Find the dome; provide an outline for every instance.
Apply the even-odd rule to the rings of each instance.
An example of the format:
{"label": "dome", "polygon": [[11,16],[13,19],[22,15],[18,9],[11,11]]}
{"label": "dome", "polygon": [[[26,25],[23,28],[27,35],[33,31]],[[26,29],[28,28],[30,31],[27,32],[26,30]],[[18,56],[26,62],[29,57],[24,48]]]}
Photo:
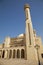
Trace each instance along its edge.
{"label": "dome", "polygon": [[18,37],[23,37],[24,35],[25,34],[22,34],[18,35]]}

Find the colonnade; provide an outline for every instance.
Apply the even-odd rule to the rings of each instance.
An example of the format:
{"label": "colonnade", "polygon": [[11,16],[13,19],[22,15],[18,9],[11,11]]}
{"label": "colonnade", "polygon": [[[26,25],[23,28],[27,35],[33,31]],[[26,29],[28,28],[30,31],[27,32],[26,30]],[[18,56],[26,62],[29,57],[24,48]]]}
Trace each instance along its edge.
{"label": "colonnade", "polygon": [[11,49],[9,50],[0,50],[0,58],[10,58],[8,59],[13,58],[25,58],[25,50],[23,49],[12,49],[14,50]]}

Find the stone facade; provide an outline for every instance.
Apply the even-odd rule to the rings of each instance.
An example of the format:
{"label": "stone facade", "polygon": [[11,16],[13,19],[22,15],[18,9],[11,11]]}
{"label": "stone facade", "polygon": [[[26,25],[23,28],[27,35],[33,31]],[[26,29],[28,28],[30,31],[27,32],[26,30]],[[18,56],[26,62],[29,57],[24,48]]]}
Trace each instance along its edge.
{"label": "stone facade", "polygon": [[[15,59],[19,59],[24,60],[22,59],[27,60],[30,62],[30,65],[38,65],[39,64],[43,65],[43,48],[41,38],[36,35],[36,31],[34,30],[33,29],[31,18],[30,13],[30,7],[27,3],[24,7],[26,18],[26,22],[25,20],[26,24],[26,27],[25,25],[26,29],[24,30],[26,30],[25,34],[21,34],[19,35],[15,38],[6,37],[3,44],[0,44],[0,59],[12,59],[10,58]],[[34,63],[35,64],[33,64],[33,63]],[[28,64],[27,63],[27,65],[28,65]]]}

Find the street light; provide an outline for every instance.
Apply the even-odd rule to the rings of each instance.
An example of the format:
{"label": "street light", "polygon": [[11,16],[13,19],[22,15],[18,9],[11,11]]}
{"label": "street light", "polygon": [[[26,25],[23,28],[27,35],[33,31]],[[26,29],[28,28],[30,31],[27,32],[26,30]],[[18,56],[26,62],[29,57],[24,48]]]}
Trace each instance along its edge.
{"label": "street light", "polygon": [[38,65],[42,65],[40,63],[39,54],[38,49],[41,47],[37,44],[36,43],[35,47],[37,51],[38,63]]}

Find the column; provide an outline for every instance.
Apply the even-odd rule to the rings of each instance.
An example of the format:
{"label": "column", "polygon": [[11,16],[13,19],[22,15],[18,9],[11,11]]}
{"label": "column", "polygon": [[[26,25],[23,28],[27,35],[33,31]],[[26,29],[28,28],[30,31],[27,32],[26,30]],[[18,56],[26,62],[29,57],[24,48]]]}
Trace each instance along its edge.
{"label": "column", "polygon": [[7,60],[8,56],[8,50],[5,50],[5,53],[4,58],[6,58]]}
{"label": "column", "polygon": [[2,49],[1,51],[1,59],[2,57]]}
{"label": "column", "polygon": [[9,53],[10,53],[8,49],[8,60],[9,58]]}
{"label": "column", "polygon": [[20,50],[20,60],[21,58],[21,48]]}
{"label": "column", "polygon": [[13,58],[13,51],[12,49],[12,54],[11,58]]}

